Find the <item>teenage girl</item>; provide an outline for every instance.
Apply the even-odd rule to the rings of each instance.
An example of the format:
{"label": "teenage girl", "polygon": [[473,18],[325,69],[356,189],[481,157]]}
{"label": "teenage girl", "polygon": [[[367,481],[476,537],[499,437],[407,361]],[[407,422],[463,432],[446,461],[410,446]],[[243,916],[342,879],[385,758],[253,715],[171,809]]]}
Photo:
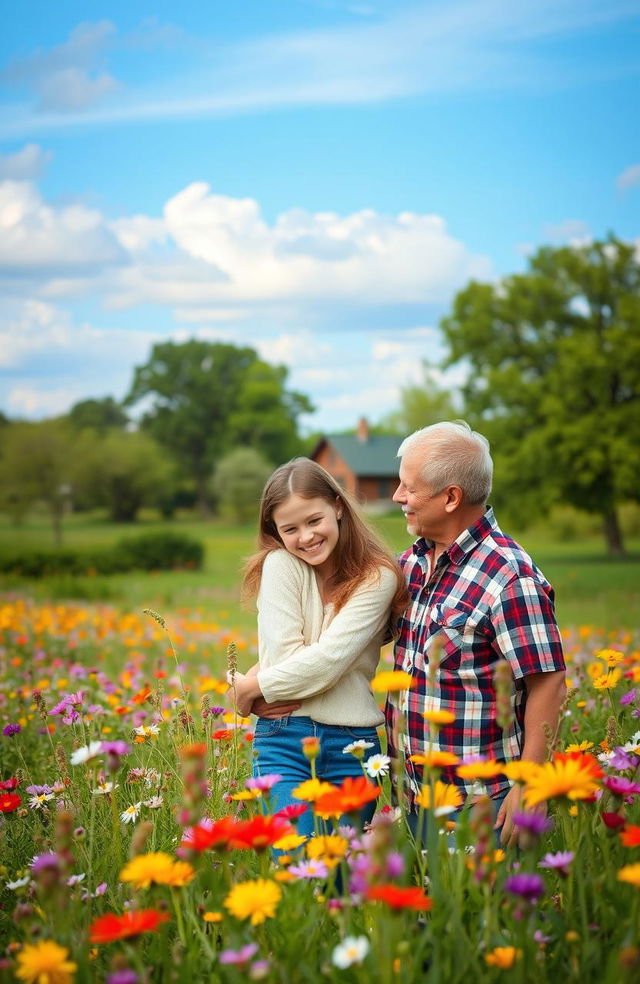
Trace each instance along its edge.
{"label": "teenage girl", "polygon": [[[302,739],[316,736],[321,744],[315,770],[318,778],[338,786],[346,776],[362,776],[360,761],[343,749],[354,741],[368,742],[364,758],[381,751],[377,729],[384,719],[370,688],[382,644],[407,604],[405,581],[394,559],[361,518],[353,502],[322,467],[307,458],[298,458],[278,468],[267,482],[262,497],[259,521],[258,551],[248,562],[245,573],[244,594],[257,597],[259,662],[247,673],[234,676],[239,713],[248,714],[254,702],[262,714],[284,713],[279,717],[258,717],[254,742],[254,774],[279,774],[282,778],[271,791],[270,806],[273,812],[300,801],[292,798],[292,790],[311,777],[311,764],[303,752]],[[310,809],[298,820],[299,833],[313,833],[313,817]],[[362,823],[372,819],[375,803],[363,810]]]}

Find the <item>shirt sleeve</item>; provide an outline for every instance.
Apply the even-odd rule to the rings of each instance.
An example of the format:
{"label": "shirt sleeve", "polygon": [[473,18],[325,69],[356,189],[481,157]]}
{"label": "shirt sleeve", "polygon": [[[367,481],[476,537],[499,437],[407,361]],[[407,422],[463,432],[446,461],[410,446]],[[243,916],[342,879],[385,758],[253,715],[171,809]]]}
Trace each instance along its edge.
{"label": "shirt sleeve", "polygon": [[[259,620],[259,633],[277,633],[265,639],[271,652],[278,652],[278,663],[258,671],[258,683],[266,702],[309,698],[330,689],[353,664],[372,640],[381,633],[388,619],[392,599],[395,592],[396,580],[392,571],[380,567],[380,577],[371,579],[354,592],[315,643],[307,646],[300,644],[301,624],[297,635],[292,624],[297,618],[290,619],[285,632],[281,636],[279,627],[271,619]],[[285,602],[276,598],[283,585],[271,582],[264,584],[265,592],[261,602],[267,607],[274,603],[281,610]]]}
{"label": "shirt sleeve", "polygon": [[557,624],[552,597],[542,584],[530,577],[515,578],[503,591],[492,609],[492,623],[495,636],[495,646],[498,652],[508,660],[515,679],[542,672],[551,672],[565,669],[565,665],[560,634]]}

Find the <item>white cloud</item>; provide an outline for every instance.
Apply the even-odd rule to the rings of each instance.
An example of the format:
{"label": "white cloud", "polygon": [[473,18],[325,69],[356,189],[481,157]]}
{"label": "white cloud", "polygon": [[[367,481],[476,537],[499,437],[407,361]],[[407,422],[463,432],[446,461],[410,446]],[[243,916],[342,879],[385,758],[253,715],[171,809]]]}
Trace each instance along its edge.
{"label": "white cloud", "polygon": [[[428,4],[389,5],[389,10],[349,24],[305,32],[273,33],[246,42],[223,44],[218,37],[189,39],[169,26],[150,25],[146,30],[150,44],[189,48],[188,68],[160,84],[139,70],[132,85],[117,94],[114,79],[99,63],[113,42],[114,27],[108,22],[80,25],[64,43],[48,51],[39,50],[9,66],[4,77],[36,91],[40,98],[39,112],[31,114],[25,106],[6,107],[0,115],[0,134],[15,135],[39,128],[152,119],[173,119],[261,111],[265,109],[307,105],[360,104],[407,97],[420,93],[510,86],[538,88],[542,78],[546,87],[565,86],[575,81],[566,63],[553,59],[548,50],[531,44],[542,39],[560,39],[580,32],[592,32],[609,23],[623,22],[637,14],[637,0],[503,0],[436,0]],[[574,75],[597,77],[610,71],[635,71],[635,64],[605,63],[590,59],[588,69],[575,66]],[[133,32],[118,39],[119,45],[137,47]],[[111,92],[108,105],[95,105]],[[72,86],[68,72],[77,73]]]}
{"label": "white cloud", "polygon": [[71,33],[68,40],[48,50],[39,49],[23,57],[13,59],[3,73],[5,81],[34,92],[38,99],[37,109],[41,112],[58,111],[63,113],[84,110],[98,102],[106,95],[116,89],[118,85],[115,79],[99,67],[107,47],[116,32],[115,26],[106,20],[96,23],[81,23]]}
{"label": "white cloud", "polygon": [[0,181],[9,180],[31,180],[40,177],[53,156],[51,152],[45,151],[37,144],[27,144],[20,150],[12,154],[0,154]]}
{"label": "white cloud", "polygon": [[628,167],[616,177],[616,185],[619,191],[626,191],[633,187],[640,185],[640,164],[635,164]]}
{"label": "white cloud", "polygon": [[583,241],[590,236],[590,231],[588,226],[584,221],[576,219],[568,219],[559,223],[546,225],[543,230],[544,237],[555,241]]}
{"label": "white cloud", "polygon": [[45,203],[34,185],[24,181],[5,181],[0,184],[0,271],[25,275],[36,273],[41,274],[72,269],[85,271],[89,268],[101,267],[125,261],[125,254],[98,211],[76,204],[55,208]]}

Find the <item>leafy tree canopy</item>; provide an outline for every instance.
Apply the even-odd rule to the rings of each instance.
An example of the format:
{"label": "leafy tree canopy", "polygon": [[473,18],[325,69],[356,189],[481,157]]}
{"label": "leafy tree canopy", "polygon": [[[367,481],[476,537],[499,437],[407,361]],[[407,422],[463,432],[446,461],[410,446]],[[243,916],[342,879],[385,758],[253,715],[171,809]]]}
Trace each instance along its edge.
{"label": "leafy tree canopy", "polygon": [[275,464],[296,453],[298,443],[296,426],[298,414],[313,410],[306,396],[285,390],[287,371],[284,367],[274,367],[259,359],[253,348],[191,340],[180,344],[169,342],[155,345],[147,364],[136,368],[133,383],[125,403],[132,406],[143,400],[150,405],[142,417],[141,426],[172,452],[184,471],[194,480],[201,508],[206,506],[208,481],[214,463],[239,442],[258,448]]}
{"label": "leafy tree canopy", "polygon": [[616,508],[623,499],[638,498],[640,486],[640,312],[640,265],[633,247],[612,237],[577,248],[542,248],[530,259],[528,272],[504,278],[498,285],[472,282],[455,297],[452,313],[443,319],[442,328],[450,349],[448,364],[462,362],[470,370],[464,392],[467,418],[489,436],[495,453],[500,494],[521,517],[537,514],[559,500],[601,515],[610,553],[622,553],[623,546]]}
{"label": "leafy tree canopy", "polygon": [[124,429],[128,422],[128,417],[123,407],[109,396],[101,399],[89,399],[76,403],[70,410],[68,415],[70,423],[77,429],[91,429],[101,434],[111,429]]}
{"label": "leafy tree canopy", "polygon": [[224,510],[232,515],[236,521],[243,523],[256,518],[263,488],[273,468],[255,448],[239,447],[221,459],[216,466],[212,481],[214,491]]}
{"label": "leafy tree canopy", "polygon": [[380,427],[384,431],[406,436],[421,428],[446,420],[452,420],[460,415],[454,406],[450,393],[440,388],[437,382],[433,367],[424,359],[422,365],[422,382],[418,385],[407,385],[401,392],[400,407],[382,420]]}

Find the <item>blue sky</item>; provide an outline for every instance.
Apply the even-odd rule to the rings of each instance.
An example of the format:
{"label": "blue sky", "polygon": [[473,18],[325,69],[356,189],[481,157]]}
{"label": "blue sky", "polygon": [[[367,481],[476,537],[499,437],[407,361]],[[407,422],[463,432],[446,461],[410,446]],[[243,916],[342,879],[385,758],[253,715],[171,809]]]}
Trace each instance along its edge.
{"label": "blue sky", "polygon": [[[544,243],[580,242],[612,232],[640,243],[640,147],[637,118],[640,101],[640,12],[636,0],[457,0],[418,2],[379,0],[259,0],[234,5],[155,2],[65,3],[63,10],[35,0],[12,11],[0,42],[0,409],[12,417],[37,418],[63,412],[79,399],[109,394],[121,399],[155,341],[196,337],[254,345],[266,359],[290,366],[290,385],[310,395],[318,411],[303,422],[308,430],[351,427],[362,414],[375,421],[396,406],[402,384],[419,381],[421,359],[437,360],[442,352],[437,325],[457,290],[472,278],[489,280],[525,267],[527,253]],[[456,372],[442,378],[443,385],[456,385]]]}

